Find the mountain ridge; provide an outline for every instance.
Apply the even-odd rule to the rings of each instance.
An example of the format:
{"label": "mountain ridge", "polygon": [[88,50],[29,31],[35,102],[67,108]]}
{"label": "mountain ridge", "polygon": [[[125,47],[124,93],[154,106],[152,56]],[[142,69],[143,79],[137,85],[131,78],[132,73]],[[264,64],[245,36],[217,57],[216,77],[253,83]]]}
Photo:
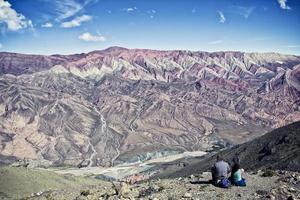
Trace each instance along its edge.
{"label": "mountain ridge", "polygon": [[215,53],[177,51],[131,50],[120,48],[112,48],[87,54],[43,56],[12,54],[0,54],[0,115],[1,121],[0,154],[10,162],[12,155],[16,158],[32,158],[52,164],[67,164],[76,165],[82,162],[105,166],[125,162],[129,158],[133,160],[138,159],[146,152],[156,156],[161,150],[170,153],[188,151],[206,151],[240,143],[254,138],[274,128],[300,120],[300,93],[299,89],[300,65],[300,57],[275,54]]}
{"label": "mountain ridge", "polygon": [[223,53],[227,52],[236,53],[258,54],[275,54],[286,55],[297,56],[299,57],[300,55],[285,53],[279,52],[273,51],[275,52],[269,51],[258,52],[252,51],[247,51],[233,50],[229,50],[209,51],[199,50],[179,49],[162,49],[142,48],[131,48],[120,46],[108,46],[108,47],[101,49],[92,50],[87,52],[69,53],[66,54],[62,53],[47,54],[37,53],[26,53],[7,51],[0,51],[0,53],[6,53],[17,54],[26,55],[45,56],[58,56],[56,55],[63,56],[67,56],[78,55],[87,54],[95,52],[99,52],[103,51],[119,49],[120,50],[136,50],[149,51],[168,52],[172,51],[175,52],[193,52],[212,53]]}

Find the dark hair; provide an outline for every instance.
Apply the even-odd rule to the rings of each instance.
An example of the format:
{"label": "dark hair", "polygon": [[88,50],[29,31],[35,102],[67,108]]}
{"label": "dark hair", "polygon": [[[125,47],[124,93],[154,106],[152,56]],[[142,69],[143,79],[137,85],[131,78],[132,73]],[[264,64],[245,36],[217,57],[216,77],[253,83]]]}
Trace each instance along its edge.
{"label": "dark hair", "polygon": [[217,155],[216,159],[218,160],[216,161],[220,161],[224,160],[222,156],[218,155]]}
{"label": "dark hair", "polygon": [[239,163],[234,163],[234,165],[232,167],[232,174],[233,174],[241,168]]}
{"label": "dark hair", "polygon": [[232,160],[233,162],[233,164],[239,163],[238,164],[240,163],[240,158],[239,160],[238,154],[235,154],[235,155]]}

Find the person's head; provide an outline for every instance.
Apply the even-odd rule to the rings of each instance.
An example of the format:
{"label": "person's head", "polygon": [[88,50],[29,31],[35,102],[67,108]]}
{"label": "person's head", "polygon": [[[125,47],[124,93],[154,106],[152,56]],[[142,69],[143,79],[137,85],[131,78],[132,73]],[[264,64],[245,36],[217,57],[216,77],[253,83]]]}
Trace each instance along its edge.
{"label": "person's head", "polygon": [[224,160],[222,156],[218,155],[217,156],[217,161],[223,161]]}
{"label": "person's head", "polygon": [[234,163],[234,165],[232,167],[232,173],[234,173],[240,169],[241,168],[239,163]]}
{"label": "person's head", "polygon": [[235,164],[238,163],[239,165],[240,161],[238,154],[236,154],[233,158],[232,160],[234,165]]}

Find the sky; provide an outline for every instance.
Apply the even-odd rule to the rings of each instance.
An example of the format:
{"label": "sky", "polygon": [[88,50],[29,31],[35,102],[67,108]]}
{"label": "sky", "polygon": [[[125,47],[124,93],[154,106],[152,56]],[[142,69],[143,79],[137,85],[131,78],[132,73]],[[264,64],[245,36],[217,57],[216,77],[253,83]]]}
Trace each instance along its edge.
{"label": "sky", "polygon": [[140,48],[166,50],[219,51],[268,52],[277,52],[287,54],[300,55],[300,0],[0,0],[0,51],[47,55],[56,54],[68,54],[88,52],[103,49],[112,46],[120,46],[128,48]]}

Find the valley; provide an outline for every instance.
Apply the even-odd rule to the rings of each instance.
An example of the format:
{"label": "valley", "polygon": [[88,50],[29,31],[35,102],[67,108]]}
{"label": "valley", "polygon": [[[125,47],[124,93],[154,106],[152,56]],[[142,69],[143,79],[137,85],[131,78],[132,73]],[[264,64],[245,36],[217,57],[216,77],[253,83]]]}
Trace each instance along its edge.
{"label": "valley", "polygon": [[[187,152],[170,156],[164,156],[146,161],[122,164],[111,167],[85,167],[80,169],[69,167],[32,168],[28,166],[15,165],[7,166],[0,166],[0,199],[18,199],[22,198],[31,199],[147,199],[165,199],[169,198],[178,199],[271,199],[296,199],[300,197],[299,150],[299,139],[300,121],[284,127],[279,128],[251,141],[213,153],[197,152]],[[211,184],[211,174],[208,170],[215,161],[217,155],[224,156],[225,160],[231,163],[233,156],[238,155],[241,159],[241,164],[245,170],[242,175],[247,181],[247,187],[240,187],[232,186],[226,189],[220,188]]]}
{"label": "valley", "polygon": [[297,56],[268,53],[261,54],[236,52],[220,52],[162,51],[142,49],[129,49],[118,47],[112,47],[107,49],[84,54],[43,56],[6,53],[0,53],[0,132],[0,163],[11,163],[21,159],[31,159],[38,166],[99,166],[106,167],[115,166],[123,163],[147,160],[159,156],[170,155],[192,151],[200,151],[211,152],[251,140],[275,128],[300,120],[299,78],[300,74],[300,58]]}
{"label": "valley", "polygon": [[143,0],[0,0],[0,200],[300,200],[300,8],[299,0]]}

